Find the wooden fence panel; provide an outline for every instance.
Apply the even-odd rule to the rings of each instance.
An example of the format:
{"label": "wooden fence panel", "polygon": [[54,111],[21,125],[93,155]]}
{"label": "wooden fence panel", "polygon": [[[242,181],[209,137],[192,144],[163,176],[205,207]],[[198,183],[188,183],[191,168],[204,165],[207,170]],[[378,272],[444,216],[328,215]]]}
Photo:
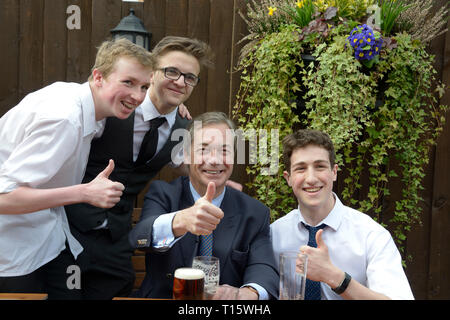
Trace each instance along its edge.
{"label": "wooden fence panel", "polygon": [[144,10],[145,14],[142,19],[148,31],[152,33],[152,37],[150,47],[153,48],[155,44],[159,42],[166,34],[165,24],[166,20],[165,11],[166,13],[166,1],[160,0],[155,1],[144,1]]}
{"label": "wooden fence panel", "polygon": [[[434,167],[434,179],[432,187],[433,193],[433,197],[431,203],[431,227],[429,230],[430,245],[428,250],[430,254],[428,275],[428,295],[423,298],[432,299],[450,299],[450,277],[449,273],[450,267],[450,173],[449,165],[450,153],[450,112],[447,112],[447,121],[444,129],[437,144],[434,162],[430,162],[430,166]],[[440,43],[444,42],[443,49],[438,46],[440,55],[436,55],[437,64],[441,66],[442,81],[448,86],[450,82],[450,32],[447,32],[444,36],[440,37]],[[450,93],[447,88],[446,93],[440,102],[450,107]],[[450,21],[446,26],[450,28]],[[433,49],[433,53],[437,52]]]}
{"label": "wooden fence panel", "polygon": [[214,70],[208,71],[208,89],[206,105],[206,111],[221,111],[228,113],[229,102],[228,104],[230,86],[229,77],[230,73],[231,49],[233,17],[233,3],[229,0],[216,0],[211,2],[210,17],[210,28],[209,43],[213,50],[216,56]]}
{"label": "wooden fence panel", "polygon": [[42,46],[43,40],[43,20],[44,0],[20,0],[20,36],[19,61],[19,75],[20,79],[19,88],[19,99],[21,99],[27,94],[38,89],[42,86],[43,78],[43,70],[42,66],[43,56],[43,50]]}
{"label": "wooden fence panel", "polygon": [[68,5],[66,0],[55,1],[53,0],[45,0],[44,5],[44,17],[43,52],[43,86],[47,85],[56,81],[62,81],[66,79],[66,63],[65,58],[67,55],[67,31],[66,22],[67,16],[66,12]]}
{"label": "wooden fence panel", "polygon": [[18,0],[5,0],[0,2],[0,42],[2,46],[0,62],[0,68],[2,75],[0,78],[0,117],[4,115],[9,109],[18,103],[19,68],[19,43],[20,39],[19,32],[19,24],[20,18],[19,14],[20,4]]}
{"label": "wooden fence panel", "polygon": [[110,30],[114,28],[118,24],[122,17],[122,3],[114,0],[94,0],[92,3],[92,30],[90,50],[90,55],[92,58],[92,66],[95,61],[95,56],[97,51],[97,47],[105,40],[111,38]]}
{"label": "wooden fence panel", "polygon": [[81,24],[80,22],[81,29],[68,30],[67,68],[66,81],[73,82],[85,82],[90,74],[91,65],[91,55],[90,57],[91,48],[92,14],[91,16],[92,4],[92,0],[71,0],[70,5],[77,5],[81,11]]}
{"label": "wooden fence panel", "polygon": [[[54,81],[86,82],[93,64],[98,45],[110,36],[110,32],[133,7],[138,18],[142,19],[147,30],[152,33],[151,48],[166,35],[190,36],[208,42],[215,54],[215,68],[201,72],[201,81],[186,104],[193,116],[206,111],[219,110],[231,115],[240,80],[239,72],[233,73],[242,44],[236,44],[246,33],[246,27],[238,13],[239,8],[245,10],[247,0],[146,0],[142,3],[123,2],[119,0],[1,0],[0,6],[0,42],[4,45],[0,54],[0,69],[2,73],[0,80],[0,116],[18,103],[23,96]],[[406,241],[406,252],[415,258],[407,264],[407,273],[416,298],[423,299],[450,299],[450,281],[448,273],[450,269],[450,171],[447,164],[450,154],[450,121],[448,121],[436,147],[430,155],[430,162],[423,184],[424,212],[421,226],[414,226]],[[430,51],[436,55],[436,67],[444,83],[449,84],[450,72],[450,32],[433,42]],[[68,30],[66,26],[68,5],[77,5],[81,11],[81,29]],[[231,178],[242,183],[248,182],[244,165],[237,165]],[[393,187],[393,198],[386,205],[387,212],[391,211],[395,200],[401,193],[400,187]],[[167,180],[173,179],[177,175],[170,169],[165,169],[156,178]],[[450,93],[440,101],[450,106]],[[446,0],[436,0],[436,8],[444,4]],[[137,204],[142,205],[142,193]],[[389,218],[389,214],[384,214],[383,221]],[[340,189],[340,180],[335,188]]]}

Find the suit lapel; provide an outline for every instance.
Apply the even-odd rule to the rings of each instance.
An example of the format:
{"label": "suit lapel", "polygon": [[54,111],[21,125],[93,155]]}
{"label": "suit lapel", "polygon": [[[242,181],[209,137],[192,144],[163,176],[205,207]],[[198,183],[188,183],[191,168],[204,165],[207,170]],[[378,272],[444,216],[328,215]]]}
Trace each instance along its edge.
{"label": "suit lapel", "polygon": [[224,213],[224,217],[217,227],[214,232],[213,255],[219,258],[220,262],[221,273],[226,268],[225,264],[227,263],[227,256],[229,258],[234,236],[239,226],[241,216],[235,213],[239,212],[231,198],[230,192],[227,187],[222,203],[220,207]]}

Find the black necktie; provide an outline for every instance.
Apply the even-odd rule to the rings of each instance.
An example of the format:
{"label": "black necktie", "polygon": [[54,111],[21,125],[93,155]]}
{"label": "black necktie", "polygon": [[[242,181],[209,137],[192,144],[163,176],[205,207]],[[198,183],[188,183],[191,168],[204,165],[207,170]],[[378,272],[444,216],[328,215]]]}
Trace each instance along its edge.
{"label": "black necktie", "polygon": [[140,149],[139,154],[136,160],[136,164],[142,164],[151,159],[155,154],[158,142],[158,129],[167,119],[163,117],[158,117],[150,120],[150,128],[145,135]]}
{"label": "black necktie", "polygon": [[[320,282],[318,281],[314,281],[307,279],[306,278],[305,296],[305,300],[320,300],[321,298]],[[317,231],[326,227],[326,224],[322,224],[317,227],[312,227],[307,225],[302,222],[303,226],[309,231],[309,237],[308,246],[313,247],[317,247],[316,239],[315,239]]]}

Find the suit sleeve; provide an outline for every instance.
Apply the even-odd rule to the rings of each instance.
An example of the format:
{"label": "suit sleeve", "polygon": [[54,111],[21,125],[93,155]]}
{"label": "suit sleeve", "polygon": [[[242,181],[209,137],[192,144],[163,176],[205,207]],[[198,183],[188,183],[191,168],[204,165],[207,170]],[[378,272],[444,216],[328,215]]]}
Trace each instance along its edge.
{"label": "suit sleeve", "polygon": [[266,209],[258,214],[264,215],[264,220],[250,245],[250,254],[244,276],[244,283],[256,283],[264,288],[271,296],[271,298],[278,298],[279,275],[274,256],[273,249],[270,237],[270,212],[268,208],[264,208]]}
{"label": "suit sleeve", "polygon": [[129,234],[129,241],[131,246],[136,249],[147,251],[152,249],[153,226],[157,218],[164,214],[172,212],[172,201],[169,190],[170,186],[166,183],[161,181],[155,181],[150,186],[149,190],[145,196],[141,216],[139,221]]}

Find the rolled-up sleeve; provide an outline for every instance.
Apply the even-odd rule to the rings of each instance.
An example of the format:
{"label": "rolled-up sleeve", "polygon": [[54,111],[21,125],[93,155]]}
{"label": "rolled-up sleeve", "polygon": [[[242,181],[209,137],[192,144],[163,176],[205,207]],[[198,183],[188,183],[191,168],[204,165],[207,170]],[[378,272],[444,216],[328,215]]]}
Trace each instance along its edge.
{"label": "rolled-up sleeve", "polygon": [[367,270],[367,287],[372,290],[387,295],[390,299],[410,300],[414,299],[408,280],[402,267],[401,256],[392,238],[388,232],[385,231],[378,234],[374,240],[373,238],[372,244],[368,249],[367,257],[368,261]]}
{"label": "rolled-up sleeve", "polygon": [[69,120],[63,119],[41,119],[24,128],[25,132],[22,138],[15,146],[11,148],[9,156],[1,163],[0,170],[0,193],[8,193],[21,186],[26,186],[35,188],[49,181],[59,170],[64,163],[73,155],[78,139],[78,130]]}

